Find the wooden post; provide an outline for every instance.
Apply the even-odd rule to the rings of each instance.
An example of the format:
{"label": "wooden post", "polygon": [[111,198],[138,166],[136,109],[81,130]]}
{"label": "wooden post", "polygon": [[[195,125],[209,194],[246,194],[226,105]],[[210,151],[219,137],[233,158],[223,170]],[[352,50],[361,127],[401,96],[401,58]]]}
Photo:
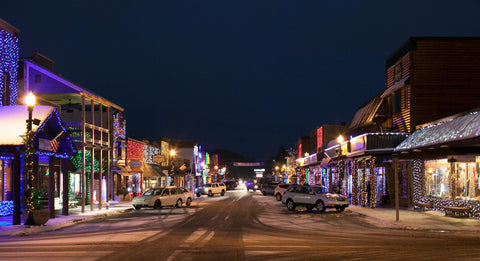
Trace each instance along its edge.
{"label": "wooden post", "polygon": [[[113,191],[112,187],[110,183],[111,175],[112,175],[110,167],[112,155],[112,143],[111,145],[112,139],[112,133],[111,122],[110,107],[107,107],[107,120],[108,136],[108,140],[107,161],[106,182],[107,186],[106,187],[106,199],[107,203],[108,203],[110,199],[110,195],[114,196],[113,195]],[[107,208],[109,208],[109,204],[107,204]]]}
{"label": "wooden post", "polygon": [[62,202],[63,200],[62,211],[62,215],[68,216],[69,214],[69,193],[70,185],[69,174],[66,169],[66,160],[68,159],[63,158],[61,162],[61,169],[62,177],[63,183],[62,181],[63,191],[63,195]]}
{"label": "wooden post", "polygon": [[99,160],[99,179],[98,200],[98,208],[102,210],[102,187],[103,175],[102,171],[103,161],[103,146],[104,148],[103,139],[103,130],[104,132],[103,125],[103,107],[101,103],[99,105],[99,117],[100,135],[99,139],[100,143]]}
{"label": "wooden post", "polygon": [[90,184],[90,208],[92,212],[94,209],[94,197],[93,199],[94,193],[94,183],[95,178],[94,167],[94,160],[95,156],[94,153],[95,141],[94,116],[94,101],[95,100],[91,99],[91,140],[92,138],[91,147],[92,145],[91,154],[91,163]]}
{"label": "wooden post", "polygon": [[49,177],[48,182],[49,180],[48,191],[48,207],[50,215],[50,218],[55,218],[55,201],[54,197],[55,189],[55,184],[56,162],[56,158],[50,155],[49,160]]}
{"label": "wooden post", "polygon": [[398,173],[397,166],[398,160],[397,158],[393,158],[393,162],[395,185],[394,191],[395,195],[395,201],[396,217],[396,221],[399,221],[399,193],[398,188],[399,184],[398,177]]}
{"label": "wooden post", "polygon": [[21,166],[20,153],[17,148],[14,153],[13,166],[13,194],[12,192],[13,198],[13,217],[12,224],[15,225],[20,225],[21,223],[21,187],[21,176],[21,170],[20,172]]}
{"label": "wooden post", "polygon": [[86,134],[85,131],[86,131],[85,124],[85,96],[82,95],[82,149],[82,168],[80,180],[81,186],[80,184],[81,202],[81,212],[85,214],[85,182],[85,163],[86,165],[85,158]]}

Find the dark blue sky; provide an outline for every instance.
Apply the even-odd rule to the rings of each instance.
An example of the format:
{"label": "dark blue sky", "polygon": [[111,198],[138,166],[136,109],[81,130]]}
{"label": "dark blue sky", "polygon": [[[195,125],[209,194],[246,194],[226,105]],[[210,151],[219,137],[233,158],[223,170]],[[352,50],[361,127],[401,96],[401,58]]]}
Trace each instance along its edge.
{"label": "dark blue sky", "polygon": [[280,145],[291,146],[303,135],[307,135],[313,128],[326,124],[338,124],[343,121],[348,124],[356,109],[385,88],[385,60],[411,36],[480,36],[480,2],[476,0],[468,1],[402,1],[394,4],[390,1],[282,1],[142,1],[89,1],[85,0],[51,1],[1,0],[0,5],[0,17],[21,30],[20,39],[21,56],[30,56],[35,49],[55,60],[55,71],[71,81],[104,97],[126,109],[128,136],[139,138],[169,137],[173,139],[194,140],[210,149],[219,148],[232,150],[262,160],[275,155]]}

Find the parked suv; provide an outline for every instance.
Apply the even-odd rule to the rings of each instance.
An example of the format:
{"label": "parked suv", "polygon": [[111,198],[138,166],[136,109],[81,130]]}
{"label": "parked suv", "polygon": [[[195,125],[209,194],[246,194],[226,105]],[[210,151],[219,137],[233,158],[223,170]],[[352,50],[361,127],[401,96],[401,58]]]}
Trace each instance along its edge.
{"label": "parked suv", "polygon": [[224,183],[208,183],[203,186],[196,188],[196,193],[197,197],[200,197],[202,195],[207,195],[210,197],[211,197],[215,194],[219,194],[223,197],[227,189]]}
{"label": "parked suv", "polygon": [[286,205],[288,209],[292,211],[295,210],[296,206],[303,206],[307,208],[307,210],[312,210],[315,206],[320,212],[324,212],[326,208],[335,208],[338,212],[342,212],[349,204],[348,199],[344,196],[333,193],[328,193],[328,191],[325,187],[321,186],[297,185],[291,185],[286,191],[282,199],[282,203]]}
{"label": "parked suv", "polygon": [[146,191],[140,196],[136,197],[132,200],[132,204],[135,209],[139,209],[143,207],[152,207],[156,209],[167,206],[174,206],[180,208],[184,201],[188,207],[193,199],[193,194],[189,191],[187,189],[174,187],[163,187],[159,188],[152,188]]}
{"label": "parked suv", "polygon": [[280,183],[276,182],[272,182],[268,183],[265,183],[261,184],[261,190],[262,194],[266,196],[267,195],[275,195],[275,190],[276,186]]}
{"label": "parked suv", "polygon": [[281,201],[282,199],[282,197],[289,186],[291,186],[291,184],[279,184],[275,187],[275,191],[274,194],[277,201]]}

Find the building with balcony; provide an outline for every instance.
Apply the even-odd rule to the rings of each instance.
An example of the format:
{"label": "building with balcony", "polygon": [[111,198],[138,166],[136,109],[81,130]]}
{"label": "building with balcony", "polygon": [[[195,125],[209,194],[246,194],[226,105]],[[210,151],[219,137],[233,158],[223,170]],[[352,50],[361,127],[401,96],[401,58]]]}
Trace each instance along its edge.
{"label": "building with balcony", "polygon": [[78,150],[75,156],[70,159],[74,169],[70,175],[71,182],[72,200],[75,199],[85,212],[85,205],[89,204],[92,211],[96,205],[100,208],[104,205],[108,206],[108,202],[118,193],[114,188],[115,179],[119,179],[120,175],[111,170],[114,165],[125,160],[124,150],[125,140],[125,121],[123,115],[123,108],[100,96],[54,73],[54,64],[52,60],[38,53],[34,53],[33,57],[20,59],[18,93],[22,95],[31,91],[36,95],[38,103],[55,107],[66,124],[68,133],[73,139]]}

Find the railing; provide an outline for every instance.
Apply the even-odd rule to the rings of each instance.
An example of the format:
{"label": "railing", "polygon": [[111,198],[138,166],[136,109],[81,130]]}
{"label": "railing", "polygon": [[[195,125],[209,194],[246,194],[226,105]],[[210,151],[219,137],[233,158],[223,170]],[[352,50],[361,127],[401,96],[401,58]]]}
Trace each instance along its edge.
{"label": "railing", "polygon": [[[90,124],[85,124],[85,139],[86,143],[95,144],[95,145],[108,146],[109,142],[108,136],[109,134],[109,130],[101,127]],[[78,144],[82,144],[83,133],[82,128],[82,124],[77,122],[69,122],[71,123],[66,123],[67,129],[73,141]]]}

